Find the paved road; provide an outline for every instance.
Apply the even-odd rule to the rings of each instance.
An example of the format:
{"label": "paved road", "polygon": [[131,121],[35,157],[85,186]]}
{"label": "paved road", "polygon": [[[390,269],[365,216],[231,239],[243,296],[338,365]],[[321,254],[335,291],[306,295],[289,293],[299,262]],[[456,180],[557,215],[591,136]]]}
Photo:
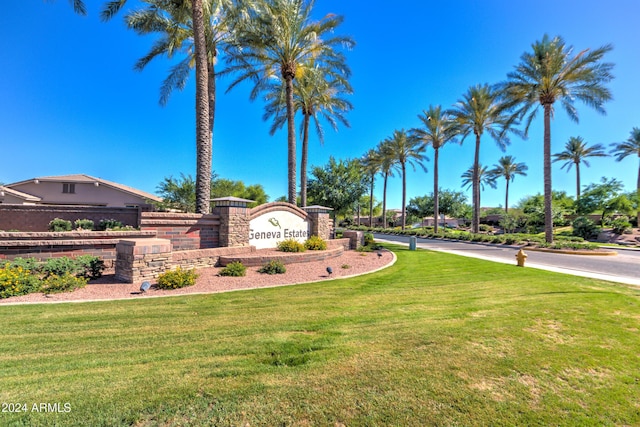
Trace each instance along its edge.
{"label": "paved road", "polygon": [[[581,276],[595,278],[640,286],[640,251],[624,250],[615,250],[619,253],[615,256],[585,256],[528,251],[524,250],[528,256],[525,266]],[[511,264],[516,264],[515,255],[518,249],[509,246],[489,245],[465,242],[417,238],[417,246],[421,248],[440,251]],[[409,237],[381,234],[373,234],[377,240],[409,245]]]}

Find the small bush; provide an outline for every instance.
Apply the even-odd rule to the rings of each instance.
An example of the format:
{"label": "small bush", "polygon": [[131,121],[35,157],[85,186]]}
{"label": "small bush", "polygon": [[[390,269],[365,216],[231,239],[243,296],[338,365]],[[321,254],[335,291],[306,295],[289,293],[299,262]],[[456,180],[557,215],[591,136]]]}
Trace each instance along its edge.
{"label": "small bush", "polygon": [[633,225],[629,222],[629,218],[625,216],[621,216],[611,222],[612,229],[614,233],[620,235],[625,233],[626,231],[631,230],[632,226]]}
{"label": "small bush", "polygon": [[86,286],[88,279],[81,277],[77,277],[69,273],[65,273],[61,275],[51,274],[43,282],[42,287],[42,291],[47,294],[67,292],[71,292],[75,290]]}
{"label": "small bush", "polygon": [[64,257],[59,258],[52,258],[48,260],[40,266],[40,271],[44,274],[45,278],[54,275],[58,276],[62,276],[66,274],[77,275],[81,274],[82,267],[74,260],[70,258]]}
{"label": "small bush", "polygon": [[96,279],[101,277],[105,268],[104,261],[95,256],[87,255],[83,255],[74,259],[79,268],[79,275],[86,278],[91,279]]}
{"label": "small bush", "polygon": [[220,270],[219,275],[224,276],[241,277],[246,275],[246,267],[240,262],[232,262],[222,269]]}
{"label": "small bush", "polygon": [[34,275],[28,270],[21,267],[14,267],[7,265],[0,269],[0,299],[32,293],[40,290],[41,283],[35,275]]}
{"label": "small bush", "polygon": [[573,222],[573,235],[581,237],[586,240],[596,238],[599,232],[599,227],[592,221],[586,217],[582,216],[576,218]]}
{"label": "small bush", "polygon": [[361,246],[356,249],[359,252],[365,253],[366,252],[373,252],[373,250],[372,246],[368,246],[364,245],[366,246]]}
{"label": "small bush", "polygon": [[174,270],[163,273],[158,277],[157,286],[160,289],[176,289],[194,285],[198,276],[194,270],[184,270],[179,267]]}
{"label": "small bush", "polygon": [[71,221],[66,220],[58,218],[55,218],[49,222],[48,227],[49,231],[58,232],[71,231],[72,229],[72,225]]}
{"label": "small bush", "polygon": [[364,236],[364,243],[366,246],[370,246],[373,245],[374,241],[374,237],[373,234],[369,233],[365,233]]}
{"label": "small bush", "polygon": [[102,231],[109,230],[117,228],[122,228],[123,226],[122,222],[119,221],[114,219],[104,219],[99,222],[98,229]]}
{"label": "small bush", "polygon": [[321,237],[314,235],[313,234],[306,242],[305,240],[304,247],[308,250],[326,250],[327,248],[327,243]]}
{"label": "small bush", "polygon": [[74,223],[74,228],[78,230],[93,230],[94,226],[94,222],[92,220],[86,219],[77,219]]}
{"label": "small bush", "polygon": [[485,224],[480,224],[479,226],[479,230],[482,232],[493,232],[493,227],[489,225]]}
{"label": "small bush", "polygon": [[305,252],[305,246],[301,243],[293,239],[284,240],[278,243],[276,248],[280,251],[287,252]]}
{"label": "small bush", "polygon": [[5,265],[16,268],[20,267],[24,270],[28,270],[33,273],[39,271],[39,267],[38,262],[35,258],[32,257],[28,258],[24,258],[18,257],[10,261],[5,261]]}
{"label": "small bush", "polygon": [[257,271],[257,272],[271,275],[276,274],[283,274],[286,272],[286,268],[284,264],[280,261],[276,260],[271,260]]}
{"label": "small bush", "polygon": [[348,264],[344,264],[340,267],[343,269],[349,269],[352,267]]}

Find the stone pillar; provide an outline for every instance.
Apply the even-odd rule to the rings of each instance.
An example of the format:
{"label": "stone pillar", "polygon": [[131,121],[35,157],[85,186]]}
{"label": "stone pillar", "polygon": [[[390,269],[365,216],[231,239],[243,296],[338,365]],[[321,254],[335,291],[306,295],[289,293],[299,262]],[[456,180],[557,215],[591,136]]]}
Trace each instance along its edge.
{"label": "stone pillar", "polygon": [[160,275],[171,268],[171,253],[172,249],[170,240],[166,239],[131,239],[127,240],[120,240],[116,246],[116,261],[115,276],[117,280],[127,283],[133,283],[145,280],[155,279]]}
{"label": "stone pillar", "polygon": [[250,222],[248,203],[254,202],[251,200],[243,199],[235,197],[225,197],[210,200],[216,204],[212,212],[219,215],[220,224],[219,233],[219,247],[236,247],[249,246]]}
{"label": "stone pillar", "polygon": [[312,222],[310,231],[312,235],[316,235],[325,240],[329,240],[331,238],[333,229],[333,220],[329,217],[329,212],[334,209],[326,207],[313,205],[315,206],[308,206],[303,208],[309,215]]}
{"label": "stone pillar", "polygon": [[342,233],[344,238],[349,238],[350,242],[350,249],[354,250],[364,245],[364,232],[360,231],[346,230]]}

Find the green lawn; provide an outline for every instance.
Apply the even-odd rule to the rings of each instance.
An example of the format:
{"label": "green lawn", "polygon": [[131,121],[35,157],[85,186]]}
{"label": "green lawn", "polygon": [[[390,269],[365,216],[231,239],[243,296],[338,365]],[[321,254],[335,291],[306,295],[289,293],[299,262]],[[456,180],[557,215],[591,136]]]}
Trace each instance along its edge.
{"label": "green lawn", "polygon": [[[0,413],[0,425],[163,425],[304,426],[541,425],[640,425],[640,290],[610,283],[438,253],[395,248],[399,262],[384,271],[356,278],[304,285],[221,294],[78,304],[0,306],[0,402],[28,404],[28,413]],[[44,402],[70,408],[70,412],[54,413],[31,412],[32,405]]]}

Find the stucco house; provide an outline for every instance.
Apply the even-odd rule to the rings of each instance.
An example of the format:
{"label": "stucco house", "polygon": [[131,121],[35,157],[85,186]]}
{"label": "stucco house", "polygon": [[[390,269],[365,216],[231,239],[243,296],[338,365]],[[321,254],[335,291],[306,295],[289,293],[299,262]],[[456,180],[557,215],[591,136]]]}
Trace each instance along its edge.
{"label": "stucco house", "polygon": [[0,203],[7,204],[54,205],[80,205],[118,207],[138,207],[147,206],[154,201],[158,202],[163,200],[157,196],[128,186],[83,174],[40,177],[0,186]]}

